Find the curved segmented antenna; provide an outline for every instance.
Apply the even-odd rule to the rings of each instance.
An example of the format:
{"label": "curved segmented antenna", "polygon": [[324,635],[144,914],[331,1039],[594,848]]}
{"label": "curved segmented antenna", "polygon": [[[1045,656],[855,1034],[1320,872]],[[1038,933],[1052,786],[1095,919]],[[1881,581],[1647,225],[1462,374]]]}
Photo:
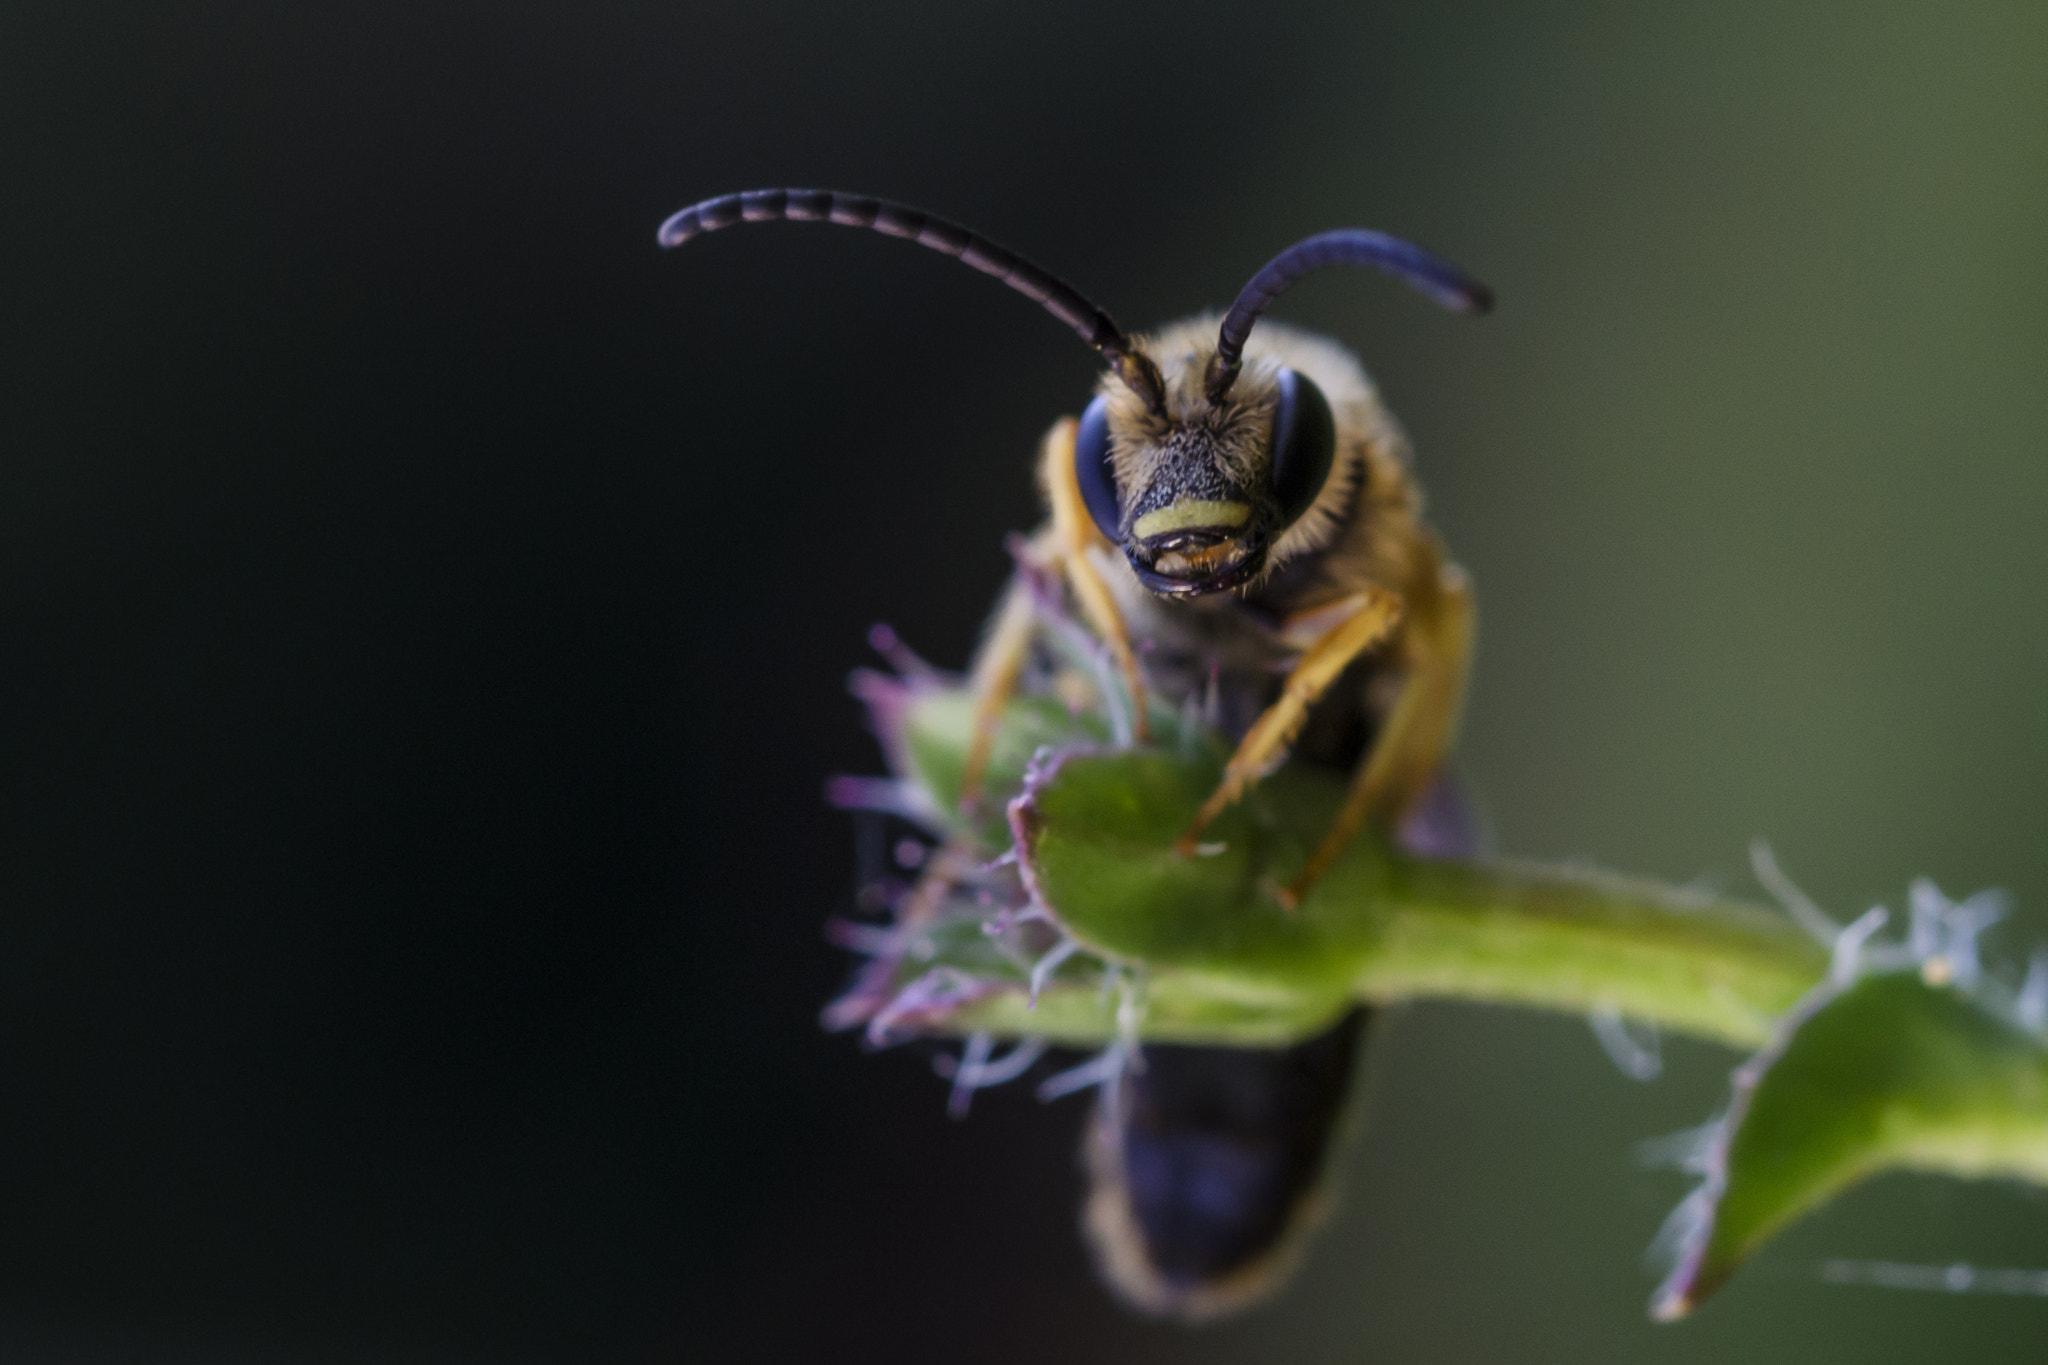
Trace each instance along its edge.
{"label": "curved segmented antenna", "polygon": [[1020,256],[959,225],[896,202],[824,190],[770,189],[723,195],[683,209],[665,220],[656,234],[660,245],[672,248],[703,234],[744,222],[788,220],[858,227],[905,239],[961,260],[1040,304],[1098,350],[1155,414],[1164,412],[1163,383],[1154,363],[1130,347],[1127,339],[1108,314],[1068,284]]}
{"label": "curved segmented antenna", "polygon": [[1492,292],[1448,262],[1419,247],[1382,232],[1364,229],[1338,229],[1309,237],[1275,256],[1243,287],[1221,325],[1217,349],[1204,378],[1210,400],[1219,400],[1229,389],[1240,371],[1243,348],[1254,325],[1280,294],[1307,273],[1332,265],[1368,265],[1401,279],[1446,308],[1465,313],[1486,313],[1493,306]]}

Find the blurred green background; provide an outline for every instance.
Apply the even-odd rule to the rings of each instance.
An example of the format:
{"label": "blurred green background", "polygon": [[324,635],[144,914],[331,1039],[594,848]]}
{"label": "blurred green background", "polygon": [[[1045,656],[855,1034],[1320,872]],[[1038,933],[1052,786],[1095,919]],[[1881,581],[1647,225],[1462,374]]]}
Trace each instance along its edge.
{"label": "blurred green background", "polygon": [[963,661],[1005,569],[1002,536],[1036,517],[1028,466],[1038,433],[1084,400],[1091,358],[1027,304],[920,251],[817,227],[752,228],[663,258],[653,226],[685,202],[743,186],[819,184],[899,197],[963,220],[1067,276],[1134,328],[1225,301],[1267,255],[1314,229],[1364,223],[1428,242],[1496,287],[1501,309],[1481,323],[1440,316],[1379,278],[1317,278],[1277,311],[1354,345],[1411,431],[1435,520],[1479,584],[1482,646],[1461,763],[1502,849],[1749,891],[1744,846],[1761,834],[1820,902],[1845,917],[1929,874],[1954,893],[2006,885],[2020,908],[1989,949],[2010,962],[2047,931],[2048,425],[2048,9],[2022,4],[574,5],[130,6],[17,4],[0,11],[4,443],[0,488],[0,1345],[38,1359],[1795,1361],[2038,1358],[2048,1303],[1829,1287],[1823,1256],[2048,1267],[2048,1200],[2008,1189],[1890,1177],[1799,1225],[1691,1322],[1652,1328],[1640,1253],[1686,1182],[1633,1165],[1631,1145],[1712,1114],[1733,1056],[1676,1044],[1657,1084],[1622,1080],[1578,1021],[1446,1006],[1406,1010],[1374,1041],[1366,1135],[1345,1160],[1346,1199],[1297,1283],[1270,1309],[1199,1334],[1131,1320],[1090,1284],[1075,1228],[1078,1107],[995,1093],[955,1126],[920,1053],[868,1057],[813,1024],[845,966],[817,926],[850,898],[854,853],[818,782],[876,764],[842,684],[876,618],[946,665]]}

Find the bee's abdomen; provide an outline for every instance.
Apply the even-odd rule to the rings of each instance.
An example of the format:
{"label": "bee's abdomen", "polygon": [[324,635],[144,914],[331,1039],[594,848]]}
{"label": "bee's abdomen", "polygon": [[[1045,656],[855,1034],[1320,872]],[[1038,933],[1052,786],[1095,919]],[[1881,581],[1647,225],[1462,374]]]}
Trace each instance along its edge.
{"label": "bee's abdomen", "polygon": [[1261,1049],[1155,1045],[1144,1048],[1142,1069],[1127,1071],[1114,1097],[1106,1089],[1090,1126],[1086,1152],[1092,1187],[1085,1215],[1089,1237],[1107,1279],[1137,1308],[1192,1320],[1230,1311],[1262,1295],[1289,1270],[1295,1250],[1322,1211],[1324,1178],[1368,1013],[1358,1008],[1321,1036],[1287,1048]]}

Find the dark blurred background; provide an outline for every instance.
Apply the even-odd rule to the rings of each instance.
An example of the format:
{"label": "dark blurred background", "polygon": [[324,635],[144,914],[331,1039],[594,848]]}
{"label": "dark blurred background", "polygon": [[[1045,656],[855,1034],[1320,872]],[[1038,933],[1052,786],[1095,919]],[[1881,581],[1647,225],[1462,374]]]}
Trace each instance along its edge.
{"label": "dark blurred background", "polygon": [[744,186],[814,183],[900,197],[959,218],[1061,271],[1135,327],[1224,302],[1265,256],[1313,229],[1366,223],[1429,242],[1498,288],[1499,314],[1467,323],[1370,276],[1318,278],[1278,310],[1355,345],[1412,431],[1436,520],[1479,584],[1483,641],[1462,763],[1503,848],[1749,891],[1743,849],[1759,833],[1831,909],[1900,900],[1911,875],[2019,894],[1992,952],[2012,960],[2048,927],[2048,255],[2048,11],[2038,5],[1333,3],[1077,5],[221,4],[14,3],[0,25],[0,1352],[43,1360],[1788,1361],[2037,1360],[2048,1304],[1824,1286],[1823,1255],[2048,1267],[2048,1199],[1960,1183],[1887,1178],[1800,1225],[1692,1322],[1652,1328],[1638,1255],[1685,1182],[1634,1166],[1630,1145],[1713,1113],[1732,1055],[1674,1044],[1662,1082],[1623,1081],[1578,1021],[1449,1006],[1406,1010],[1375,1041],[1367,1133],[1343,1163],[1349,1195],[1302,1277],[1271,1309],[1200,1334],[1133,1320],[1093,1287],[1075,1229],[1078,1103],[995,1092],[954,1125],[923,1054],[867,1055],[814,1023],[847,964],[819,935],[853,887],[853,829],[818,799],[823,776],[877,765],[843,681],[879,618],[942,664],[962,663],[1006,568],[1002,536],[1035,520],[1029,465],[1038,434],[1085,399],[1092,357],[1029,304],[928,252],[824,227],[750,228],[663,256],[653,227],[685,202]]}

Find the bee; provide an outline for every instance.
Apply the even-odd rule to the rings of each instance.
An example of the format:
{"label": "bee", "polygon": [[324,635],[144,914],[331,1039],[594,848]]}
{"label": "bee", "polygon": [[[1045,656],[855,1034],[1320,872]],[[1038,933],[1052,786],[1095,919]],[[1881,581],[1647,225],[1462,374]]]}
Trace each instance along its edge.
{"label": "bee", "polygon": [[[1179,853],[1198,857],[1210,822],[1289,757],[1349,771],[1346,799],[1304,867],[1271,894],[1291,911],[1368,823],[1399,830],[1433,792],[1455,734],[1473,642],[1473,590],[1424,518],[1405,439],[1357,359],[1335,342],[1261,319],[1280,294],[1305,275],[1332,265],[1372,266],[1463,314],[1490,310],[1491,293],[1447,261],[1396,237],[1355,227],[1320,233],[1288,247],[1257,272],[1222,316],[1201,315],[1134,337],[1065,281],[964,227],[890,201],[819,190],[774,189],[724,195],[676,212],[657,233],[665,248],[738,223],[788,220],[867,228],[951,255],[1039,303],[1100,353],[1107,367],[1081,414],[1056,421],[1040,447],[1037,471],[1048,517],[1025,548],[1032,562],[1056,570],[1075,608],[1113,656],[1131,694],[1138,740],[1145,740],[1146,695],[1204,704],[1236,745],[1215,788],[1177,840]],[[1155,1045],[1100,1103],[1084,1150],[1093,1185],[1083,1221],[1106,1278],[1136,1306],[1191,1319],[1239,1308],[1272,1287],[1320,1205],[1322,1176],[1367,1017],[1357,1009],[1319,1038],[1278,1050]],[[962,801],[977,802],[996,724],[1032,656],[1038,624],[1031,587],[1020,573],[998,606],[971,670],[976,718]]]}

